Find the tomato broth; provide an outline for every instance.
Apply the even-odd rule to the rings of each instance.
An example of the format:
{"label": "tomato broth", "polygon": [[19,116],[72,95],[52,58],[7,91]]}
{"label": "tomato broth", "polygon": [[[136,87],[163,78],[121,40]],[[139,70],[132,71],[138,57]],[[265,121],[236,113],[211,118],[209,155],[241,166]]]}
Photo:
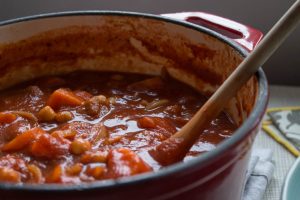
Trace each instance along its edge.
{"label": "tomato broth", "polygon": [[[168,138],[186,124],[207,99],[192,88],[167,76],[153,76],[137,74],[124,73],[79,71],[64,75],[56,76],[47,76],[26,82],[0,92],[0,143],[1,147],[0,162],[0,181],[4,182],[25,183],[55,183],[76,184],[106,179],[118,178],[153,171],[154,167],[140,156],[139,152],[149,150]],[[207,127],[185,157],[184,161],[191,159],[195,156],[214,149],[218,143],[231,136],[237,126],[224,111],[215,119]]]}

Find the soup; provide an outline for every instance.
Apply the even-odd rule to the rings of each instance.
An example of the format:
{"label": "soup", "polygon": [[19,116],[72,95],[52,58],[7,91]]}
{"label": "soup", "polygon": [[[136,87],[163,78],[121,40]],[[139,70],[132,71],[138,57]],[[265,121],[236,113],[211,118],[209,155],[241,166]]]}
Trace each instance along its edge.
{"label": "soup", "polygon": [[[152,76],[126,73],[96,72],[81,71],[59,76],[48,76],[26,82],[0,92],[0,143],[1,147],[0,162],[0,181],[4,182],[25,183],[52,183],[75,184],[100,180],[118,178],[153,171],[154,167],[141,156],[139,152],[149,150],[168,138],[182,127],[205,102],[206,97],[200,94],[190,87],[167,76]],[[217,144],[231,135],[237,126],[224,111],[215,119],[207,127],[185,157],[184,162],[197,155],[214,149]]]}

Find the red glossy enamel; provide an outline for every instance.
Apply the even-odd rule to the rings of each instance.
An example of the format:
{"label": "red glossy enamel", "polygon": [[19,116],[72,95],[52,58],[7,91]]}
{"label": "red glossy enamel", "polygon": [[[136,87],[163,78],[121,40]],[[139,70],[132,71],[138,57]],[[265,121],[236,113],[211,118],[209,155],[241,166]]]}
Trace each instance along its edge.
{"label": "red glossy enamel", "polygon": [[[45,185],[41,186],[31,185],[20,186],[0,184],[0,199],[26,199],[61,200],[70,199],[74,200],[87,199],[91,200],[96,199],[107,199],[111,200],[118,199],[155,199],[226,200],[237,200],[241,199],[245,183],[245,177],[253,141],[260,128],[261,121],[266,109],[268,99],[266,78],[261,70],[257,74],[258,83],[256,96],[257,100],[249,119],[235,133],[232,137],[219,146],[215,150],[184,164],[180,164],[175,166],[171,166],[156,173],[150,173],[117,180],[113,182],[106,181],[102,182],[96,182],[92,184],[81,184],[69,187],[64,185]],[[93,19],[100,15],[119,17],[136,17],[136,20],[146,19],[150,18],[164,23],[164,25],[169,23],[184,27],[188,27],[183,31],[197,30],[189,27],[189,22],[204,26],[219,33],[221,39],[216,41],[224,44],[235,50],[238,55],[243,54],[244,50],[251,52],[262,38],[262,33],[254,28],[227,19],[206,13],[200,12],[187,12],[167,14],[163,14],[162,16],[184,21],[180,24],[157,16],[150,17],[142,14],[118,13],[110,13],[102,12],[90,14],[80,12],[71,14],[72,18],[75,14],[79,19],[82,15],[83,18],[92,15]],[[138,122],[149,128],[154,126],[145,119]],[[56,19],[60,20],[61,15],[64,17],[71,17],[64,14],[54,15]],[[203,32],[213,37],[218,38],[213,32]],[[37,17],[45,24],[50,17],[45,19]],[[232,45],[230,39],[236,43],[237,45]],[[121,152],[115,152],[112,158]],[[114,167],[118,167],[115,163],[111,163]],[[9,121],[14,121],[13,115]],[[26,24],[26,20],[22,23]],[[31,22],[30,19],[25,19]],[[12,23],[11,26],[16,25]],[[28,30],[21,30],[25,32]]]}
{"label": "red glossy enamel", "polygon": [[168,17],[189,22],[206,27],[228,37],[245,48],[249,51],[252,51],[259,42],[264,35],[258,30],[253,28],[231,20],[204,12],[179,12],[181,13],[176,13],[162,14],[162,16]]}

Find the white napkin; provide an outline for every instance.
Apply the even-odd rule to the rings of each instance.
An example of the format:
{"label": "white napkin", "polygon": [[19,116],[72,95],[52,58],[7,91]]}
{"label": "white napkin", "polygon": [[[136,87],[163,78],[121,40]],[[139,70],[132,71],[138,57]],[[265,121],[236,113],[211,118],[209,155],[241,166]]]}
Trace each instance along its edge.
{"label": "white napkin", "polygon": [[242,199],[243,200],[260,200],[262,199],[266,189],[273,175],[275,165],[272,161],[272,151],[269,149],[254,149],[252,152],[250,161],[247,172],[247,179],[244,192]]}
{"label": "white napkin", "polygon": [[294,107],[296,108],[291,107],[293,108],[281,108],[285,110],[269,111],[268,113],[273,123],[282,134],[294,145],[300,150],[300,107]]}

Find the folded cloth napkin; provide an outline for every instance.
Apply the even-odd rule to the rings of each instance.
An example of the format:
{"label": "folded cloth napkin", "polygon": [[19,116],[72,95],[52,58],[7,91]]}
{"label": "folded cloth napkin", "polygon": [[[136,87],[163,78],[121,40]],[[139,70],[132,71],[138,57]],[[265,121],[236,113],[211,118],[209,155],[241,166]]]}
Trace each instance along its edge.
{"label": "folded cloth napkin", "polygon": [[260,200],[262,199],[266,189],[273,175],[275,165],[272,161],[272,151],[269,149],[254,149],[252,152],[246,176],[247,176],[245,188],[243,195],[242,200]]}
{"label": "folded cloth napkin", "polygon": [[270,109],[272,110],[268,111],[268,115],[270,116],[273,123],[277,128],[294,146],[300,150],[300,107],[284,107],[282,108]]}

